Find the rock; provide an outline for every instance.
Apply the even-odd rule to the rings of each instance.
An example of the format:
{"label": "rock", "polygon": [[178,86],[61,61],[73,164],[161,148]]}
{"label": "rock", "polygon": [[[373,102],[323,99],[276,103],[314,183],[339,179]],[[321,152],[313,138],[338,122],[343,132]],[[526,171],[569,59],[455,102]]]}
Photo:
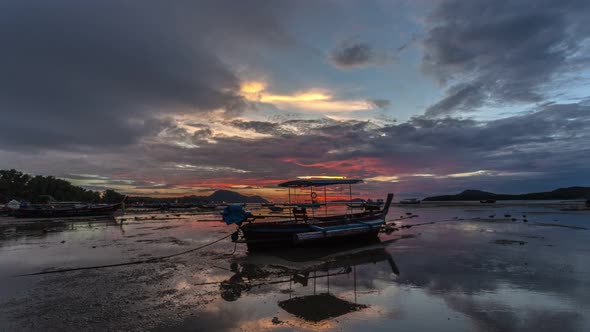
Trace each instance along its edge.
{"label": "rock", "polygon": [[520,245],[524,245],[528,242],[524,241],[522,241],[503,239],[498,239],[500,240],[493,241],[493,243],[501,245],[516,245],[516,244]]}
{"label": "rock", "polygon": [[279,324],[283,323],[283,322],[279,320],[279,318],[275,316],[275,317],[272,318],[272,323],[275,324]]}
{"label": "rock", "polygon": [[67,241],[63,240],[61,242],[62,244],[66,242]]}

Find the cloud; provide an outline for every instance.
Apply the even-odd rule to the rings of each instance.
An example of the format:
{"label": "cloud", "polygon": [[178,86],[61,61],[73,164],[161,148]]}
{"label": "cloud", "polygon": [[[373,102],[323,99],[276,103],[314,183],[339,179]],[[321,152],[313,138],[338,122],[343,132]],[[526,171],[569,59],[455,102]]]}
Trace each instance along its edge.
{"label": "cloud", "polygon": [[252,1],[246,2],[216,1],[182,2],[167,4],[157,1],[144,1],[140,4],[108,0],[89,3],[65,0],[24,2],[8,0],[2,3],[0,18],[4,27],[0,32],[3,48],[0,56],[0,107],[3,111],[0,126],[0,148],[19,149],[23,147],[68,148],[83,146],[108,146],[132,144],[141,137],[155,135],[160,129],[159,116],[176,113],[205,113],[220,109],[229,117],[239,114],[245,106],[244,98],[239,95],[240,81],[232,69],[222,60],[223,50],[229,47],[278,48],[288,47],[294,41],[279,22],[285,4]]}
{"label": "cloud", "polygon": [[385,109],[389,108],[391,105],[391,101],[386,99],[369,99],[368,102],[374,105],[376,108]]}
{"label": "cloud", "polygon": [[247,81],[242,83],[240,91],[242,96],[246,99],[250,101],[271,104],[284,109],[295,109],[303,111],[320,112],[353,112],[363,110],[370,110],[381,107],[386,101],[382,100],[346,99],[338,99],[329,91],[325,89],[313,89],[297,92],[290,94],[279,94],[269,91],[265,82],[257,81]]}
{"label": "cloud", "polygon": [[375,48],[368,43],[364,42],[344,41],[329,54],[329,61],[338,68],[343,69],[350,69],[361,68],[373,65],[380,65],[386,63],[389,58],[382,52],[375,50]]}
{"label": "cloud", "polygon": [[[71,178],[73,174],[92,174],[84,179],[90,183],[105,177],[112,181],[131,181],[153,187],[153,183],[167,185],[160,194],[190,193],[203,188],[252,186],[261,188],[259,194],[270,197],[283,194],[275,190],[276,184],[284,180],[312,174],[323,176],[339,175],[369,179],[362,187],[369,196],[382,196],[395,181],[395,193],[424,192],[430,195],[456,192],[469,188],[508,193],[548,190],[569,185],[585,185],[579,180],[589,177],[590,150],[585,144],[590,138],[590,106],[582,104],[548,104],[533,112],[486,122],[467,119],[416,117],[403,124],[378,124],[368,121],[338,121],[333,119],[268,121],[231,120],[224,124],[236,131],[259,133],[257,137],[218,135],[213,131],[205,140],[170,122],[165,139],[144,140],[134,145],[117,147],[83,156],[77,153],[54,152],[41,155],[24,152],[0,152],[4,165],[39,174],[51,174]],[[132,183],[124,188],[134,191]],[[209,127],[199,127],[206,132]]]}
{"label": "cloud", "polygon": [[442,83],[450,86],[445,97],[427,110],[428,116],[441,116],[455,112],[474,111],[482,106],[491,104],[534,103],[543,101],[551,97],[551,89],[567,80],[565,76],[578,69],[581,64],[588,62],[584,55],[588,50],[588,40],[590,32],[585,19],[590,13],[589,2],[582,0],[567,0],[562,2],[529,0],[516,2],[507,0],[493,1],[462,1],[450,0],[441,2],[426,21],[427,34],[424,42],[423,69]]}

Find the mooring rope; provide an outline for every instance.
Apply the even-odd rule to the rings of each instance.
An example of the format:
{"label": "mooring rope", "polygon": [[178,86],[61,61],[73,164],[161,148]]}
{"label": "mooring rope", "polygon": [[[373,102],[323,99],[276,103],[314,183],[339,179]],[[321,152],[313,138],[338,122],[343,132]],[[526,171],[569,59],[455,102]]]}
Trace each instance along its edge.
{"label": "mooring rope", "polygon": [[[73,268],[62,269],[46,271],[17,275],[15,277],[29,276],[49,274],[70,272],[74,271],[85,270],[99,269],[112,267],[127,266],[132,265],[147,264],[159,262],[170,258],[179,256],[202,249],[226,239],[232,235],[232,233],[227,235],[214,241],[198,247],[194,248],[181,252],[169,255],[151,258],[143,260],[120,263],[103,265]],[[234,250],[235,253],[235,247]]]}

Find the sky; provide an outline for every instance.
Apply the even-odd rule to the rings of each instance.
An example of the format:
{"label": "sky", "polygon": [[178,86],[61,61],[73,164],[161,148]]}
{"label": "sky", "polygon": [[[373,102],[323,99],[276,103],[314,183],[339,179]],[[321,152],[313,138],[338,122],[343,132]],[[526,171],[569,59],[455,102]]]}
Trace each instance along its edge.
{"label": "sky", "polygon": [[93,190],[112,188],[132,195],[157,196],[207,195],[219,188],[274,199],[286,195],[276,184],[299,177],[336,176],[365,179],[354,194],[378,198],[392,191],[400,197],[420,197],[478,189],[501,193],[521,193],[590,184],[590,67],[590,3],[586,0],[453,0],[225,1],[155,1],[5,0],[0,3],[0,169],[15,168],[31,174],[54,175]]}

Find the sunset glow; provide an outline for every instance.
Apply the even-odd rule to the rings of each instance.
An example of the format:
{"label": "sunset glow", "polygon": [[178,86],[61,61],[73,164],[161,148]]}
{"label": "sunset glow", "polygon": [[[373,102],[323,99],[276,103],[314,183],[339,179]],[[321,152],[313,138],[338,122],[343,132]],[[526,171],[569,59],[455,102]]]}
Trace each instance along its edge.
{"label": "sunset glow", "polygon": [[[127,194],[158,197],[210,194],[219,188],[272,198],[285,194],[276,184],[297,178],[364,179],[357,191],[381,196],[393,190],[399,195],[425,196],[474,188],[502,193],[551,190],[558,187],[578,185],[589,177],[589,155],[583,150],[590,138],[590,111],[585,83],[590,77],[584,56],[590,49],[585,20],[560,7],[487,4],[490,15],[477,19],[472,6],[448,0],[432,2],[353,2],[323,1],[310,3],[294,1],[244,5],[240,2],[177,4],[174,10],[151,2],[140,7],[113,4],[85,7],[73,3],[54,21],[50,1],[35,10],[40,16],[30,15],[26,5],[4,8],[9,22],[20,22],[18,27],[3,29],[11,42],[0,55],[0,66],[6,66],[0,107],[4,110],[0,128],[0,160],[3,168],[14,168],[31,174],[54,175],[93,190],[115,189]],[[547,21],[524,28],[520,22],[543,16]],[[64,35],[60,31],[78,31]]]}

